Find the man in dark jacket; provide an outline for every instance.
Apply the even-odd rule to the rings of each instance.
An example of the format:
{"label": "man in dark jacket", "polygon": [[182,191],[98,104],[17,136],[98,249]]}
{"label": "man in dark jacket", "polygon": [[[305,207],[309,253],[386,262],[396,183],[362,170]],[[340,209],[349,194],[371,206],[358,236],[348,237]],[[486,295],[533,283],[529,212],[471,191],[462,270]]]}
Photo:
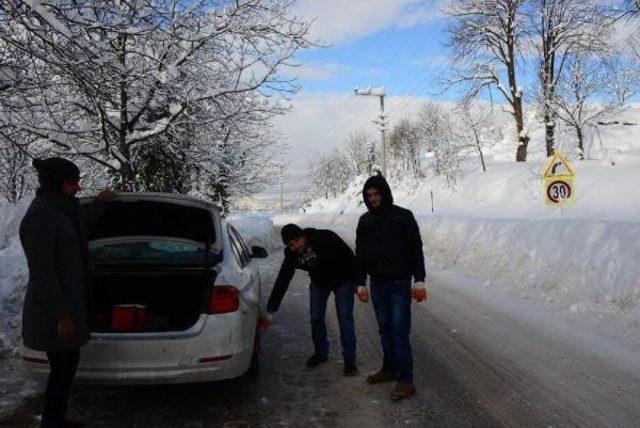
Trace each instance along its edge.
{"label": "man in dark jacket", "polygon": [[[394,205],[391,191],[383,175],[369,177],[364,186],[363,199],[369,211],[360,217],[356,233],[356,279],[358,298],[367,303],[370,297],[366,287],[366,276],[370,277],[371,295],[380,332],[384,356],[382,369],[377,373],[368,377],[366,381],[372,384],[397,380],[397,385],[390,395],[395,399],[407,398],[416,393],[413,383],[413,363],[409,335],[411,323],[410,309],[412,297],[419,302],[426,299],[424,258],[419,228],[411,211]],[[415,281],[412,289],[411,278]]]}
{"label": "man in dark jacket", "polygon": [[[75,427],[83,424],[69,422],[66,418],[67,405],[80,354],[80,347],[88,342],[90,336],[87,305],[88,269],[86,231],[83,219],[89,221],[97,219],[103,208],[101,203],[92,204],[81,218],[78,200],[74,197],[80,189],[80,172],[75,164],[63,158],[51,158],[44,160],[35,159],[33,164],[37,171],[40,187],[20,226],[20,238],[29,267],[29,280],[25,297],[22,324],[23,343],[28,348],[46,352],[50,369],[45,395],[45,406],[42,423],[42,427]],[[101,201],[109,199],[113,193],[105,190],[97,197]]]}
{"label": "man in dark jacket", "polygon": [[340,328],[340,339],[343,351],[344,365],[344,375],[353,376],[357,374],[355,349],[356,345],[353,311],[354,301],[353,279],[355,258],[352,249],[333,231],[312,228],[302,229],[293,223],[282,227],[282,239],[286,246],[284,259],[270,296],[267,307],[266,327],[278,309],[296,269],[300,269],[308,272],[311,280],[310,289],[310,314],[313,342],[315,349],[314,355],[307,360],[307,367],[312,368],[326,361],[328,357],[329,346],[325,322],[325,316],[328,297],[333,292],[335,296],[336,310]]}

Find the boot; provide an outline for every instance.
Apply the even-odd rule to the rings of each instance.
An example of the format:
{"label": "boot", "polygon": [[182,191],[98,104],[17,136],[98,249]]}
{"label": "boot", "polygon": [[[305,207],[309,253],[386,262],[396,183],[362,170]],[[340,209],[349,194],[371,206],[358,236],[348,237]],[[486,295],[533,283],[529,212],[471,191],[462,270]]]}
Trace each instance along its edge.
{"label": "boot", "polygon": [[314,354],[313,356],[308,359],[306,363],[306,367],[310,369],[315,367],[322,363],[326,362],[328,359],[327,355],[323,356],[316,354]]}
{"label": "boot", "polygon": [[351,376],[356,376],[358,372],[355,360],[346,360],[345,358],[344,363],[344,376],[353,377]]}
{"label": "boot", "polygon": [[413,383],[398,382],[394,389],[391,393],[391,398],[394,400],[399,400],[411,397],[416,394],[416,389]]}
{"label": "boot", "polygon": [[380,370],[380,371],[374,374],[367,377],[367,383],[372,384],[376,384],[388,382],[396,380],[396,376],[390,373]]}

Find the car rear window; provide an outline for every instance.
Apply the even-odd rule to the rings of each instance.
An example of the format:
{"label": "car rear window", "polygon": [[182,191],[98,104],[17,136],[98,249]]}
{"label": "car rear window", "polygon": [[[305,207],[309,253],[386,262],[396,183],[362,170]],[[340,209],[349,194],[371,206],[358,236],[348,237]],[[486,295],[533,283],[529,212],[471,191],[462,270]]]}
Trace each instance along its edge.
{"label": "car rear window", "polygon": [[101,266],[123,265],[130,266],[201,266],[205,259],[206,244],[190,241],[180,241],[165,239],[138,239],[130,241],[121,241],[113,242],[108,239],[106,240],[92,241],[89,246],[89,251],[91,264]]}

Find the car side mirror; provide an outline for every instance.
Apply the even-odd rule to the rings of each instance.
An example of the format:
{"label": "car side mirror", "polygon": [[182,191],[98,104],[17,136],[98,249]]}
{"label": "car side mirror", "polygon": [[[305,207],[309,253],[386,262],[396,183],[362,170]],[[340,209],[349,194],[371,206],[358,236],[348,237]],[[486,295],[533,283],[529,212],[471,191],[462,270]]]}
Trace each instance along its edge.
{"label": "car side mirror", "polygon": [[262,247],[256,246],[252,246],[252,258],[266,258],[268,257],[268,253],[266,249]]}

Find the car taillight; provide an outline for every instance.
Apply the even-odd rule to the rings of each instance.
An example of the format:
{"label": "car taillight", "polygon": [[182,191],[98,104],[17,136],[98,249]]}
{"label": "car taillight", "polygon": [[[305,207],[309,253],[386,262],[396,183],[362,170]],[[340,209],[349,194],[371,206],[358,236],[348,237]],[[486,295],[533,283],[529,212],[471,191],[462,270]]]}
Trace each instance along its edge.
{"label": "car taillight", "polygon": [[239,307],[239,293],[238,289],[232,286],[225,285],[213,286],[209,304],[208,313],[211,314],[217,314],[235,312]]}

